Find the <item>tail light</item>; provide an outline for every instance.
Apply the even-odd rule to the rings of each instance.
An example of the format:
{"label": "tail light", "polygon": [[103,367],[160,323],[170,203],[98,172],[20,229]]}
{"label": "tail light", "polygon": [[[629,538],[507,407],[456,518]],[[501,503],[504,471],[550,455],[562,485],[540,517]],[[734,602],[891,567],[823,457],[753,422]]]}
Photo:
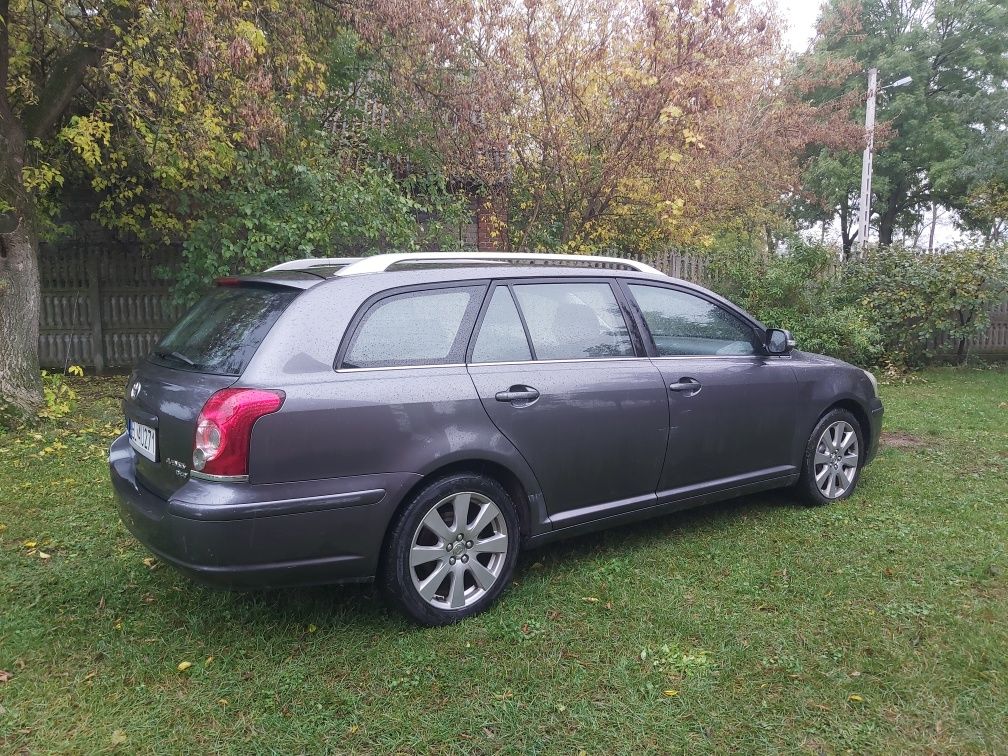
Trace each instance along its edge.
{"label": "tail light", "polygon": [[263,416],[278,411],[284,402],[285,395],[282,391],[244,388],[228,388],[214,393],[207,401],[198,418],[193,451],[193,469],[203,475],[234,477],[247,476],[251,431],[256,420]]}

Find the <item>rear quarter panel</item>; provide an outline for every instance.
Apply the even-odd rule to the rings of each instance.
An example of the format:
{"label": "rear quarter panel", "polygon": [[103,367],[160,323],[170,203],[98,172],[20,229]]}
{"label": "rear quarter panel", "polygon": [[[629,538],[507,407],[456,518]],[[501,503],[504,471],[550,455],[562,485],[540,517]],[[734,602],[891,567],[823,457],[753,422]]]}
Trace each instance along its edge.
{"label": "rear quarter panel", "polygon": [[417,274],[394,273],[339,279],[321,284],[297,298],[274,326],[241,378],[240,385],[280,388],[287,394],[282,410],[256,421],[250,453],[251,483],[276,483],[386,473],[413,473],[425,475],[452,463],[480,460],[502,464],[518,477],[530,497],[541,495],[533,473],[521,455],[490,421],[465,366],[447,366],[337,371],[333,366],[343,335],[358,309],[375,293],[423,281]]}

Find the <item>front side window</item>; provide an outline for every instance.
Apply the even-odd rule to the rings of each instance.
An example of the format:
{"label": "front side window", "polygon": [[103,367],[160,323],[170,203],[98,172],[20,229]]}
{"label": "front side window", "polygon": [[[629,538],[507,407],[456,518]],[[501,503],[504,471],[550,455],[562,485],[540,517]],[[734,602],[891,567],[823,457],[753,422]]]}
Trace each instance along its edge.
{"label": "front side window", "polygon": [[512,287],[528,328],[537,360],[564,359],[593,359],[635,356],[625,320],[610,285],[604,282],[576,283],[519,284]]}
{"label": "front side window", "polygon": [[481,324],[474,346],[471,361],[475,363],[490,362],[508,362],[527,361],[532,359],[530,348],[519,314],[509,289],[505,286],[498,286],[494,292]]}
{"label": "front side window", "polygon": [[717,304],[680,290],[644,285],[632,285],[628,287],[638,304],[660,356],[750,355],[755,353],[754,331],[735,316]]}
{"label": "front side window", "polygon": [[466,345],[480,301],[483,287],[475,286],[408,292],[387,297],[373,304],[359,323],[341,364],[344,369],[454,364],[463,362]]}

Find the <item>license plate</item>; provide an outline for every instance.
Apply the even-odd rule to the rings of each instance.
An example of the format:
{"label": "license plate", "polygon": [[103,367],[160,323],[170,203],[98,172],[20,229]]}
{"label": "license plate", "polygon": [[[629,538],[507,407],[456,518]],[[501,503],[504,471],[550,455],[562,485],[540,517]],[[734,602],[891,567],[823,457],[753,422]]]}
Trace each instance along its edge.
{"label": "license plate", "polygon": [[128,420],[127,423],[129,442],[133,449],[146,458],[152,461],[156,461],[157,453],[157,448],[156,433],[155,429],[132,420]]}

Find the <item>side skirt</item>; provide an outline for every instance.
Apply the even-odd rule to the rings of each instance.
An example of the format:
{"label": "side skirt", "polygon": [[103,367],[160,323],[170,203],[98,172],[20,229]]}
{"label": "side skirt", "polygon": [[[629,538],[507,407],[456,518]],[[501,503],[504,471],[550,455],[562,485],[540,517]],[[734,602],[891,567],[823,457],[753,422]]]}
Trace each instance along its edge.
{"label": "side skirt", "polygon": [[664,515],[750,494],[790,486],[797,482],[799,476],[797,472],[739,485],[732,486],[684,497],[668,498],[668,492],[663,492],[658,495],[667,499],[663,502],[605,517],[601,517],[565,527],[556,528],[550,531],[530,537],[523,545],[527,548],[534,548],[559,540]]}

